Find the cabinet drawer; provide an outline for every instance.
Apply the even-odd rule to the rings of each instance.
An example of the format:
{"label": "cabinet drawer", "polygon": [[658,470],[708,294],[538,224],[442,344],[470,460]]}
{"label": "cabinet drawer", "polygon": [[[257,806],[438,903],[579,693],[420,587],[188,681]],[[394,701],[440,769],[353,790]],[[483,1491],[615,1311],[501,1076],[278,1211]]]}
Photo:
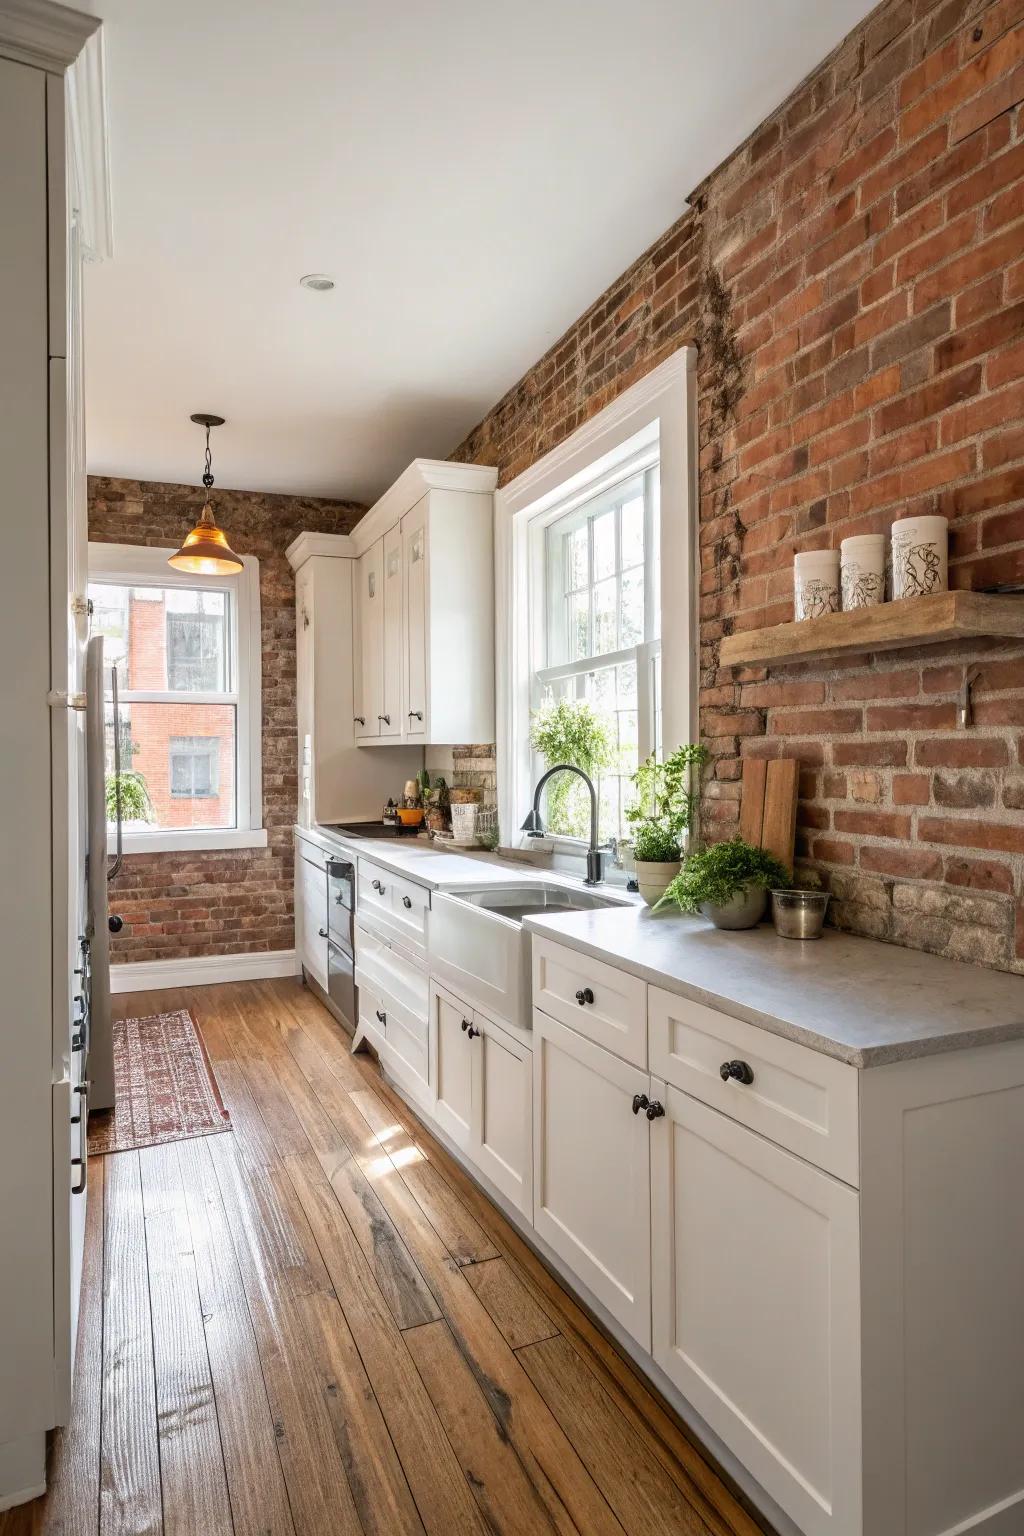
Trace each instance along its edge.
{"label": "cabinet drawer", "polygon": [[363,924],[369,928],[379,929],[385,933],[389,931],[390,894],[388,889],[391,877],[388,871],[359,857],[357,864],[357,912]]}
{"label": "cabinet drawer", "polygon": [[411,951],[425,958],[427,951],[427,923],[430,906],[430,894],[427,889],[403,878],[391,876],[386,888],[386,894],[390,899],[389,918],[395,932]]}
{"label": "cabinet drawer", "polygon": [[540,1009],[629,1062],[642,1068],[647,1068],[646,983],[603,962],[534,935],[533,942],[533,1004]]}
{"label": "cabinet drawer", "polygon": [[412,1091],[422,1104],[431,1098],[429,1058],[429,1032],[426,1018],[421,1019],[412,1014],[385,994],[381,999],[386,1021],[384,1030],[386,1042],[383,1057],[387,1069]]}
{"label": "cabinet drawer", "polygon": [[407,957],[391,944],[366,930],[360,923],[356,925],[356,980],[361,986],[364,980],[396,1001],[413,1016],[426,1022],[428,1015],[428,978],[426,972],[411,958]]}
{"label": "cabinet drawer", "polygon": [[[651,1073],[715,1108],[854,1187],[859,1187],[858,1076],[856,1068],[690,1000],[651,986],[648,997]],[[724,1063],[743,1062],[753,1076],[749,1083],[721,1075]]]}

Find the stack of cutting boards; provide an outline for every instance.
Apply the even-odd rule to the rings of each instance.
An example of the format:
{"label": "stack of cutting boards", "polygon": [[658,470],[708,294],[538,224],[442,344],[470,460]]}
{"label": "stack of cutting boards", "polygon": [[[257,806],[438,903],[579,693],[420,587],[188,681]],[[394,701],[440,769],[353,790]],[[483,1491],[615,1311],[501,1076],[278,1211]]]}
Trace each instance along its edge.
{"label": "stack of cutting boards", "polygon": [[739,834],[746,842],[768,850],[789,869],[793,868],[798,790],[799,760],[780,758],[771,760],[747,759],[743,765]]}

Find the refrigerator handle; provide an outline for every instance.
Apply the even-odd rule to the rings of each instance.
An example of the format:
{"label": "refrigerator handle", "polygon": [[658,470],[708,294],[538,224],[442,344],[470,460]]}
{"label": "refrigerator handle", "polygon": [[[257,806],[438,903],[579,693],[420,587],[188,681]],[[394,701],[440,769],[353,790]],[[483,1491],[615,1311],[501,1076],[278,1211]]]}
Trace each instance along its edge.
{"label": "refrigerator handle", "polygon": [[111,667],[112,683],[114,773],[116,820],[116,852],[112,863],[107,869],[107,881],[112,881],[120,871],[123,860],[122,831],[121,772],[121,749],[118,680],[116,664]]}

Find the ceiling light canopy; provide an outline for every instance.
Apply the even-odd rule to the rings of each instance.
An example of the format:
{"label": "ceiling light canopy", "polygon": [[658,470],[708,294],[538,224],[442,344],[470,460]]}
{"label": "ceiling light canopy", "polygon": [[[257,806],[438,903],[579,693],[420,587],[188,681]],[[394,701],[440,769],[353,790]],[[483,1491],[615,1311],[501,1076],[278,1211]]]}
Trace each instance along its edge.
{"label": "ceiling light canopy", "polygon": [[224,417],[205,413],[192,414],[190,419],[205,428],[206,438],[205,463],[202,481],[207,494],[199,521],[186,537],[180,549],[168,559],[168,563],[175,569],[198,575],[235,575],[243,569],[243,561],[231,548],[224,532],[216,526],[209,494],[214,482],[210,444],[210,431],[212,427],[224,424]]}
{"label": "ceiling light canopy", "polygon": [[327,292],[333,290],[336,285],[334,279],[327,275],[314,273],[302,276],[299,281],[300,286],[315,292]]}

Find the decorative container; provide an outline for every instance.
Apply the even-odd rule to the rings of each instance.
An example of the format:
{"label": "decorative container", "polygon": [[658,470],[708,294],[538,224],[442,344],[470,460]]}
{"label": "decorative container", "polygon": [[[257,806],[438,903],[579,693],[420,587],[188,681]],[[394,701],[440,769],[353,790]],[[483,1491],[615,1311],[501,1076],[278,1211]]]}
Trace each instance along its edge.
{"label": "decorative container", "polygon": [[884,601],[885,574],[885,538],[883,534],[865,534],[846,538],[841,542],[840,557],[842,605],[844,611],[874,606]]}
{"label": "decorative container", "polygon": [[937,516],[922,516],[900,520],[894,523],[891,530],[892,596],[897,600],[947,591],[948,585],[948,519]]}
{"label": "decorative container", "polygon": [[776,933],[785,938],[803,940],[820,938],[830,897],[827,892],[793,889],[789,890],[771,890],[773,920]]}
{"label": "decorative container", "polygon": [[453,802],[451,809],[453,838],[456,842],[469,844],[475,842],[477,827],[477,816],[478,808],[476,804],[457,803]]}
{"label": "decorative container", "polygon": [[411,827],[420,826],[424,819],[424,809],[420,806],[414,807],[400,806],[397,811],[397,816],[401,825]]}
{"label": "decorative container", "polygon": [[653,907],[664,894],[669,885],[679,872],[681,867],[681,861],[649,861],[635,860],[635,875],[640,893],[647,905]]}
{"label": "decorative container", "polygon": [[839,577],[840,555],[838,550],[821,550],[796,553],[794,560],[794,599],[795,617],[798,621],[820,617],[825,614],[838,612],[840,607],[840,588]]}
{"label": "decorative container", "polygon": [[721,906],[711,903],[703,903],[700,909],[702,914],[718,928],[732,930],[747,929],[756,925],[763,916],[767,902],[767,892],[761,886],[749,886],[734,893],[728,902]]}

